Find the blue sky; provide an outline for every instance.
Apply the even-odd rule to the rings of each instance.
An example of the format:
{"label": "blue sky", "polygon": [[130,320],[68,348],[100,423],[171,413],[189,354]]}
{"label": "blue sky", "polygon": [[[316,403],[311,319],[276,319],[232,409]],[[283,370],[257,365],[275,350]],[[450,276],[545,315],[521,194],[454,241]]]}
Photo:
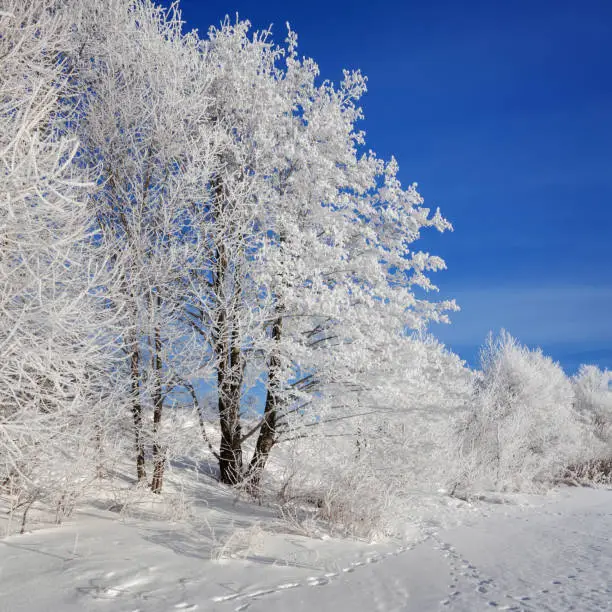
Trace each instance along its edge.
{"label": "blue sky", "polygon": [[205,32],[210,24],[218,24],[226,13],[250,19],[257,29],[273,24],[276,39],[284,40],[286,20],[298,32],[301,52],[319,62],[323,78],[340,81],[342,68],[359,68],[369,77],[369,89],[363,104],[366,118],[363,124],[369,146],[382,157],[397,156],[404,184],[417,180],[428,205],[439,206],[456,227],[453,234],[423,237],[420,247],[445,257],[449,270],[435,275],[443,297],[455,297],[462,308],[449,327],[436,327],[434,332],[474,366],[478,348],[488,331],[505,328],[526,344],[540,346],[572,373],[582,361],[612,367],[612,4],[609,0],[460,1],[456,0],[369,2],[310,0],[302,3],[258,0],[181,0],[186,25]]}

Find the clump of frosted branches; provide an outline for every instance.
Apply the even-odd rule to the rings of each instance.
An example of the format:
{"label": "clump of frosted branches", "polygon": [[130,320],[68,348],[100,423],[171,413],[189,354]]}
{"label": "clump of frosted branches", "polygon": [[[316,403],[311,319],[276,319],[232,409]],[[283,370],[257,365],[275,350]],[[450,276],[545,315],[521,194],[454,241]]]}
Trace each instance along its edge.
{"label": "clump of frosted branches", "polygon": [[[318,417],[310,415],[295,416],[287,441],[280,440],[278,453],[283,463],[277,468],[274,464],[265,484],[280,488],[279,496],[286,514],[301,505],[312,510],[306,517],[321,519],[342,533],[370,538],[402,535],[409,519],[404,512],[417,495],[432,495],[445,483],[451,459],[448,450],[450,439],[448,422],[464,402],[470,385],[470,373],[461,361],[433,339],[408,336],[391,345],[384,356],[388,358],[368,380],[371,386],[361,385],[350,399],[343,385],[336,399],[339,405]],[[349,408],[342,409],[339,403],[344,400]]]}
{"label": "clump of frosted branches", "polygon": [[481,354],[481,371],[475,381],[470,402],[457,424],[459,474],[454,488],[479,489],[505,491],[528,489],[551,484],[580,452],[580,427],[573,405],[573,396],[571,384],[560,366],[539,350],[533,350],[521,345],[507,332],[503,331],[498,338],[490,336]]}

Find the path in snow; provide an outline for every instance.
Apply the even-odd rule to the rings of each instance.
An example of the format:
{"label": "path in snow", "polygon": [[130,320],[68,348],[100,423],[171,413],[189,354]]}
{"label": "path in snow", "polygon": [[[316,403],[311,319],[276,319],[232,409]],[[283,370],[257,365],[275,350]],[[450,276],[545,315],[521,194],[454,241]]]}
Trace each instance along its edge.
{"label": "path in snow", "polygon": [[268,534],[265,552],[244,559],[211,562],[204,537],[196,532],[144,523],[131,525],[97,517],[59,529],[48,530],[0,541],[0,612],[92,611],[101,612],[175,612],[183,610],[221,612],[340,612],[345,610],[353,612],[518,610],[545,612],[612,610],[612,491],[575,489],[563,491],[553,498],[541,498],[540,507],[490,506],[490,516],[473,518],[471,524],[448,530],[428,529],[424,541],[410,547],[393,551],[346,542],[324,542],[286,535]]}

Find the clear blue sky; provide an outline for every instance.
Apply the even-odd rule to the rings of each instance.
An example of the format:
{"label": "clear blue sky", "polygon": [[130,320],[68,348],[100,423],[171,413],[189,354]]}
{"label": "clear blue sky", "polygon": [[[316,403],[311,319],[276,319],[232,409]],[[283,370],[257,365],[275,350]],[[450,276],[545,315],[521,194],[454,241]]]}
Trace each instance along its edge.
{"label": "clear blue sky", "polygon": [[369,78],[369,89],[363,104],[368,145],[381,156],[396,155],[404,184],[417,180],[428,205],[439,206],[455,227],[455,233],[424,238],[422,247],[446,258],[449,270],[435,276],[444,297],[455,297],[462,308],[450,327],[436,328],[433,332],[475,366],[478,348],[488,331],[504,327],[528,345],[539,345],[572,373],[582,361],[612,368],[612,0],[537,1],[467,0],[360,2],[349,1],[181,0],[188,29],[197,28],[203,33],[227,14],[248,18],[258,29],[272,24],[276,39],[284,40],[286,20],[298,31],[301,53],[313,57],[320,65],[323,77],[339,81],[342,68],[360,68]]}

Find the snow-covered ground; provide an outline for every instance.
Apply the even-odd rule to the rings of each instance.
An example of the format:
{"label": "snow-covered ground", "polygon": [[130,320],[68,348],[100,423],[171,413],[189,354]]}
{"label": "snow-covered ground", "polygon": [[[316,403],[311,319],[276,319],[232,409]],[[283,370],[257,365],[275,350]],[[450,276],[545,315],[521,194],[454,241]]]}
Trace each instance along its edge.
{"label": "snow-covered ground", "polygon": [[612,490],[568,488],[546,496],[515,499],[508,503],[463,504],[456,507],[456,526],[444,527],[432,516],[413,529],[412,543],[367,543],[326,537],[315,538],[291,532],[267,510],[218,493],[189,520],[171,524],[148,517],[118,519],[117,513],[92,507],[78,512],[68,524],[0,540],[0,610],[14,612],[70,611],[167,612],[181,610],[272,612],[309,610],[341,612],[458,610],[467,611],[492,609],[554,611],[612,610]]}

